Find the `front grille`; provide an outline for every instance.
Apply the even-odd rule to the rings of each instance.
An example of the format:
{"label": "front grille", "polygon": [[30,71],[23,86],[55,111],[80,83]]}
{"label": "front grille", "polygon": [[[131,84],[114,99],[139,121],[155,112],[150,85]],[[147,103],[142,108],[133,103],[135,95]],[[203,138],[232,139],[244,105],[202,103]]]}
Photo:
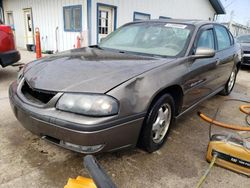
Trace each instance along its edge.
{"label": "front grille", "polygon": [[52,92],[39,90],[31,88],[25,80],[21,90],[26,99],[33,103],[40,104],[45,104],[49,102],[56,94],[56,92]]}
{"label": "front grille", "polygon": [[250,64],[250,57],[243,57],[242,62],[245,64]]}
{"label": "front grille", "polygon": [[250,54],[250,51],[243,51],[244,54]]}

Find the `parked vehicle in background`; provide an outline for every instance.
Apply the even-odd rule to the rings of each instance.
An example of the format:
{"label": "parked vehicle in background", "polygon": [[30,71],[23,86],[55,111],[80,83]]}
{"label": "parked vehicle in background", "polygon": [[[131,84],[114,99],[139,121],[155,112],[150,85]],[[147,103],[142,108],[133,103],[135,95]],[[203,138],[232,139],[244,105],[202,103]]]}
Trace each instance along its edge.
{"label": "parked vehicle in background", "polygon": [[5,67],[14,63],[20,60],[20,54],[16,49],[14,35],[12,30],[11,27],[3,24],[2,25],[2,21],[0,21],[0,63],[2,67]]}
{"label": "parked vehicle in background", "polygon": [[237,43],[238,41],[241,45],[242,51],[243,52],[242,65],[250,66],[250,34],[246,35],[241,35],[237,37]]}
{"label": "parked vehicle in background", "polygon": [[181,116],[204,100],[220,92],[223,95],[229,95],[234,86],[240,64],[241,46],[236,44],[232,35],[227,28],[222,25],[210,22],[200,21],[166,19],[162,20],[139,21],[127,24],[110,34],[98,45],[85,48],[75,49],[47,57],[33,62],[26,65],[16,81],[11,84],[9,91],[10,102],[14,113],[23,126],[32,132],[55,144],[78,152],[89,153],[112,151],[128,147],[132,147],[138,144],[148,152],[152,152],[160,148],[168,136],[170,128],[174,123],[174,119]]}

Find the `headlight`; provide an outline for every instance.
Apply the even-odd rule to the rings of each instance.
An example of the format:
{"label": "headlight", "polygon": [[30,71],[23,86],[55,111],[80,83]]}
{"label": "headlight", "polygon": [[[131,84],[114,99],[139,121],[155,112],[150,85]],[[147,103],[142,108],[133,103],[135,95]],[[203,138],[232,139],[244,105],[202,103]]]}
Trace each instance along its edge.
{"label": "headlight", "polygon": [[66,93],[61,97],[57,103],[56,108],[61,110],[85,115],[94,116],[105,116],[114,115],[118,113],[118,101],[112,97],[106,95],[100,94],[84,94],[70,93]]}

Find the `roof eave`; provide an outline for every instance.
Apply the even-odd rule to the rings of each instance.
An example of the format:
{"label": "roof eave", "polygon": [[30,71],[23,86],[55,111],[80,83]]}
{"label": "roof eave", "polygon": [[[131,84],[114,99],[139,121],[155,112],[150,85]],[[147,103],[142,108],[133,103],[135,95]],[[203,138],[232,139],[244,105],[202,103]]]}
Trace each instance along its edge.
{"label": "roof eave", "polygon": [[217,14],[226,14],[225,8],[224,7],[220,1],[221,0],[209,0],[212,6]]}

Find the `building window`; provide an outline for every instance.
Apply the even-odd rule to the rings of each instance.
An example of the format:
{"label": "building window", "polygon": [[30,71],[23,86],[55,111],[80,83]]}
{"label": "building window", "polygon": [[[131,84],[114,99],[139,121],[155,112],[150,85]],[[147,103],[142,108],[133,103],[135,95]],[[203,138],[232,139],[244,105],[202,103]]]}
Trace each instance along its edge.
{"label": "building window", "polygon": [[108,11],[100,10],[99,11],[99,19],[98,17],[99,21],[98,19],[99,27],[98,25],[99,29],[99,34],[108,34],[108,28],[109,24],[108,26],[109,20],[109,16],[110,16]]}
{"label": "building window", "polygon": [[3,24],[4,22],[3,11],[2,7],[0,7],[0,24]]}
{"label": "building window", "polygon": [[143,20],[150,20],[151,15],[149,14],[138,12],[134,12],[134,16],[133,19],[134,21]]}
{"label": "building window", "polygon": [[82,6],[80,5],[77,5],[73,6],[69,6],[63,7],[64,25],[64,29],[65,31],[78,32],[82,31]]}

